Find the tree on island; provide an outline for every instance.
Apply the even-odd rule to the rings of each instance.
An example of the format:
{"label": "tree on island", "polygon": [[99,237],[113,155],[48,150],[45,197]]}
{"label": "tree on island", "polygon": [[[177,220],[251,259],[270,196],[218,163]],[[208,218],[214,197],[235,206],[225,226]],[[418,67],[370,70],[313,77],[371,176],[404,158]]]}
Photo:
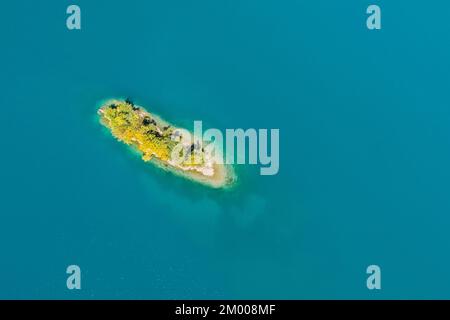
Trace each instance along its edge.
{"label": "tree on island", "polygon": [[130,104],[128,105],[134,106],[134,104],[132,100],[130,99],[132,98],[127,97],[125,101],[125,103]]}

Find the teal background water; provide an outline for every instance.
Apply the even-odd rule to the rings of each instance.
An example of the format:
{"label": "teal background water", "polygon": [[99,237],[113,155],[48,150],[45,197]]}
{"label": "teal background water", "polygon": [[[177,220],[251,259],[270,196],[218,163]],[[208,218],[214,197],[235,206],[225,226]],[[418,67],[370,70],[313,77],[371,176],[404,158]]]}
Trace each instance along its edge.
{"label": "teal background water", "polygon": [[[419,4],[409,1],[371,1],[382,6],[382,31],[371,32],[365,26],[367,1],[220,1],[76,1],[82,11],[82,31],[68,31],[65,25],[67,1],[18,1],[1,4],[0,97],[2,112],[0,131],[2,143],[0,165],[0,298],[288,298],[450,298],[450,233],[450,158],[449,127],[450,42],[449,5],[440,0]],[[127,96],[179,125],[189,125],[195,119],[217,128],[280,128],[280,173],[275,176],[259,176],[257,167],[238,167],[241,184],[231,192],[209,190],[146,165],[102,129],[94,116],[101,99]],[[67,291],[65,268],[72,263],[82,267],[82,291]],[[382,267],[382,291],[367,291],[365,268],[372,263]]]}

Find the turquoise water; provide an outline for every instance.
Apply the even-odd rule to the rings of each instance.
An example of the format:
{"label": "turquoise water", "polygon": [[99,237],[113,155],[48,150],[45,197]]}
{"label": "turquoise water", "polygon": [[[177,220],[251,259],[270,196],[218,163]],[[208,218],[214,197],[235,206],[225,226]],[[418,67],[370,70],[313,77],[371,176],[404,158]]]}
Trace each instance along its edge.
{"label": "turquoise water", "polygon": [[[0,162],[0,298],[377,298],[449,298],[450,238],[450,142],[449,138],[450,30],[447,15],[450,5],[440,2],[416,5],[408,1],[374,1],[382,7],[382,31],[370,32],[365,27],[367,1],[158,1],[76,1],[82,11],[82,31],[68,31],[65,26],[67,1],[21,1],[1,5],[0,33],[2,39],[0,84],[2,155]],[[280,128],[280,170],[277,176],[260,176],[258,166],[238,167],[240,185],[229,192],[211,190],[169,174],[143,162],[98,125],[95,113],[101,99],[128,96],[175,124],[190,126],[193,120],[203,120],[206,126],[221,128]],[[67,291],[65,269],[70,264],[78,264],[82,271],[82,290]],[[366,266],[376,264],[382,268],[382,290],[374,292],[366,288]]]}

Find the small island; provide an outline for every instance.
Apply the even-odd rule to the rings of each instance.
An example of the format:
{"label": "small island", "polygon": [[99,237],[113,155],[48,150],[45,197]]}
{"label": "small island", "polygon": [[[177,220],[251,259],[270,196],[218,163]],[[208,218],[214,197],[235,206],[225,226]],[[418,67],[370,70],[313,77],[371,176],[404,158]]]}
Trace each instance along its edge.
{"label": "small island", "polygon": [[235,176],[232,166],[220,163],[203,148],[206,143],[200,142],[197,137],[193,138],[186,129],[175,127],[157,116],[148,112],[142,107],[136,105],[129,99],[124,100],[110,100],[102,104],[98,112],[101,123],[109,129],[114,137],[139,151],[144,161],[153,163],[159,167],[189,179],[214,188],[226,188],[231,186],[235,180]]}

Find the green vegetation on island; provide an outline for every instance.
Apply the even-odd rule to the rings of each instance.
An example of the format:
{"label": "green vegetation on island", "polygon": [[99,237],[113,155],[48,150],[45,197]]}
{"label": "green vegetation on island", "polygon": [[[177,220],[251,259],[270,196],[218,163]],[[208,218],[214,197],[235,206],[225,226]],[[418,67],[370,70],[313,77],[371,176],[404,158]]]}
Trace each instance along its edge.
{"label": "green vegetation on island", "polygon": [[157,164],[180,175],[216,188],[230,186],[234,180],[234,174],[232,168],[216,162],[213,157],[207,154],[199,141],[191,141],[191,137],[186,139],[187,130],[175,127],[156,116],[151,114],[143,108],[135,105],[130,99],[124,100],[111,100],[104,104],[98,111],[101,123],[109,129],[114,137],[123,142],[136,148],[142,155],[144,161],[153,161]]}

